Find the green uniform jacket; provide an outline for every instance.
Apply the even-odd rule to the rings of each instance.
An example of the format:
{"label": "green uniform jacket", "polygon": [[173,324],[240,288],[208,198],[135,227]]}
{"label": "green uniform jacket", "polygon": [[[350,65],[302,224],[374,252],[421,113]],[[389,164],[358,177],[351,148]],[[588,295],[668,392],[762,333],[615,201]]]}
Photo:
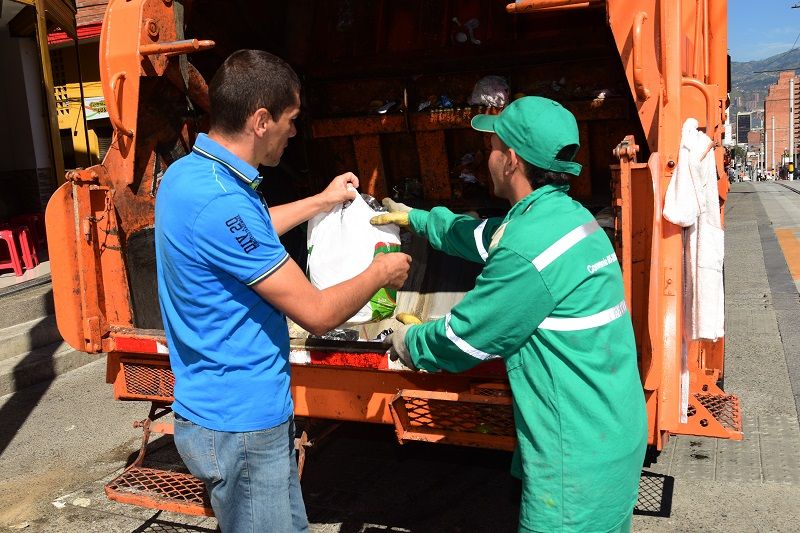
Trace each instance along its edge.
{"label": "green uniform jacket", "polygon": [[433,248],[485,265],[473,289],[444,318],[408,329],[405,341],[416,365],[423,370],[461,372],[491,358],[504,358],[513,394],[518,446],[514,472],[524,481],[519,530],[546,532],[613,532],[629,520],[637,498],[638,484],[646,446],[647,419],[630,314],[626,307],[620,266],[610,242],[589,212],[567,195],[568,186],[543,186],[515,204],[505,218],[479,220],[438,207],[430,211],[412,210],[409,219],[413,230],[428,239]]}

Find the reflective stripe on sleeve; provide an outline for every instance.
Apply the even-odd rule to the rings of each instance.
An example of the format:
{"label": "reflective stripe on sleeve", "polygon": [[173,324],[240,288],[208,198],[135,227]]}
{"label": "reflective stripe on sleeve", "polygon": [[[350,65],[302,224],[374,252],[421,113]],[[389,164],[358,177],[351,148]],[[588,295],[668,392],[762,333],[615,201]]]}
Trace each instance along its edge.
{"label": "reflective stripe on sleeve", "polygon": [[611,308],[589,316],[572,318],[562,318],[548,317],[539,325],[539,329],[557,331],[575,331],[591,329],[605,325],[610,323],[624,315],[627,311],[626,301],[623,301]]}
{"label": "reflective stripe on sleeve", "polygon": [[481,258],[485,261],[488,257],[488,253],[483,244],[483,231],[485,227],[488,220],[488,218],[475,228],[474,232],[474,236],[477,250]]}
{"label": "reflective stripe on sleeve", "polygon": [[450,325],[451,314],[449,312],[445,318],[445,324],[446,334],[449,340],[451,340],[460,350],[469,355],[478,359],[484,360],[500,358],[500,356],[487,353],[477,349],[472,346],[466,341],[455,334]]}
{"label": "reflective stripe on sleeve", "polygon": [[601,228],[596,221],[593,220],[576,228],[562,237],[542,252],[532,260],[533,265],[540,271],[541,271],[576,244],[582,240]]}

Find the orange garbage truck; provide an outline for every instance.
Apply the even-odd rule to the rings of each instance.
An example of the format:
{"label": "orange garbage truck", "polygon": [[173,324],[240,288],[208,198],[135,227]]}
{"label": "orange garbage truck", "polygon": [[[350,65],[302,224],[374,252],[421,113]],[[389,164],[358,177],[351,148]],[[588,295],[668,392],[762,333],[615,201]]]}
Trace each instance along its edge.
{"label": "orange garbage truck", "polygon": [[[154,242],[154,203],[165,168],[191,150],[196,134],[207,129],[209,102],[206,82],[230,52],[244,48],[264,49],[286,59],[302,77],[303,91],[298,131],[278,168],[264,170],[263,189],[272,205],[320,191],[333,175],[352,170],[360,177],[362,191],[378,198],[392,196],[419,207],[443,206],[493,217],[509,207],[494,197],[485,163],[488,147],[485,137],[469,127],[471,117],[497,104],[496,94],[545,96],[560,102],[575,115],[579,124],[582,172],[573,182],[569,193],[604,220],[623,270],[627,301],[635,329],[641,379],[649,417],[649,445],[659,451],[674,433],[742,439],[739,398],[723,392],[724,341],[689,340],[683,333],[683,229],[662,219],[664,193],[677,167],[682,123],[692,117],[715,143],[719,196],[724,203],[728,184],[721,145],[729,90],[726,0],[522,0],[509,4],[493,0],[442,1],[306,0],[225,3],[194,0],[110,0],[103,24],[99,56],[103,93],[115,137],[101,165],[73,171],[49,201],[46,218],[57,320],[62,337],[75,349],[107,356],[107,379],[117,400],[150,402],[140,457],[105,488],[109,497],[120,502],[192,514],[212,514],[201,483],[187,473],[147,468],[143,455],[151,433],[171,433],[167,420],[174,382],[157,299]],[[296,417],[393,425],[400,443],[411,440],[510,450],[515,446],[512,401],[504,368],[490,361],[464,374],[416,373],[395,367],[375,342],[306,338],[292,328],[292,388]],[[413,239],[403,244],[415,258],[414,269],[398,298],[398,310],[425,318],[440,318],[474,283],[479,267],[434,252],[424,241]],[[301,228],[285,235],[285,245],[301,266],[305,261],[305,234]],[[361,336],[378,334],[365,326]]]}

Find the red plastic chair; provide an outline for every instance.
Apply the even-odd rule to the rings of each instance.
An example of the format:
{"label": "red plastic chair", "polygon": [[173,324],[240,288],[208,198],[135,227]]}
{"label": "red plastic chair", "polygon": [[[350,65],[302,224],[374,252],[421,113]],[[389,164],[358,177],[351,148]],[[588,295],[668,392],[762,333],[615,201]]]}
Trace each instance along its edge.
{"label": "red plastic chair", "polygon": [[26,270],[34,269],[39,263],[35,240],[32,237],[34,233],[29,227],[22,225],[14,227],[13,231],[22,253],[22,257]]}
{"label": "red plastic chair", "polygon": [[14,236],[14,231],[11,228],[5,227],[0,228],[0,242],[5,243],[8,251],[8,259],[0,259],[0,269],[13,269],[16,276],[21,276],[23,271],[20,259],[20,255],[16,244],[16,240]]}
{"label": "red plastic chair", "polygon": [[26,226],[30,233],[30,242],[40,251],[46,250],[46,237],[43,213],[31,213],[14,216],[9,221],[9,225],[13,226]]}

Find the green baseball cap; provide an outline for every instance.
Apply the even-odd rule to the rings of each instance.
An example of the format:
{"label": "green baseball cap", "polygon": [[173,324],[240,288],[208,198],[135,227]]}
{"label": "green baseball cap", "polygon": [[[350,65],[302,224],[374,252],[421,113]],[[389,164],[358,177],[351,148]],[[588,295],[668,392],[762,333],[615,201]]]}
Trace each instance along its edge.
{"label": "green baseball cap", "polygon": [[547,98],[532,96],[527,96],[514,101],[498,115],[478,114],[471,119],[471,127],[478,131],[496,133],[500,139],[526,161],[542,169],[576,175],[580,174],[582,166],[573,160],[580,146],[578,127],[575,117],[559,103]]}

